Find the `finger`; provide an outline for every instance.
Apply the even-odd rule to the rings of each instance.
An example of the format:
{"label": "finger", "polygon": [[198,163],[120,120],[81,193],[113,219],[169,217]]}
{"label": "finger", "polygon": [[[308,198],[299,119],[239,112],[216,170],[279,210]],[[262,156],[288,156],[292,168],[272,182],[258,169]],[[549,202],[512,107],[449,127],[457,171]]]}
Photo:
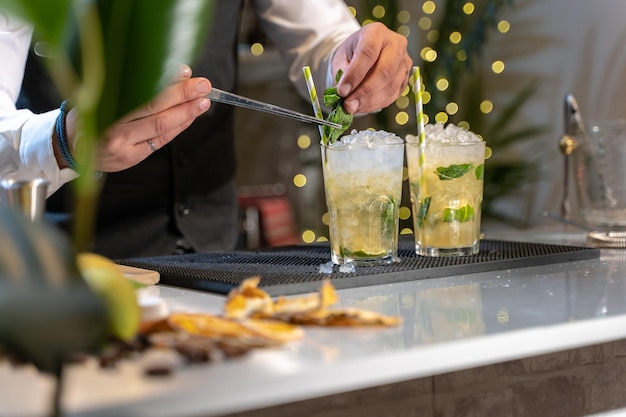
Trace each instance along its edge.
{"label": "finger", "polygon": [[344,103],[344,107],[346,111],[352,114],[357,113],[368,113],[380,110],[387,107],[395,101],[403,92],[408,82],[408,76],[391,81],[381,83],[380,81],[372,82],[367,80],[351,95],[347,97]]}
{"label": "finger", "polygon": [[210,100],[206,98],[202,98],[196,100],[184,103],[170,108],[165,111],[142,118],[129,121],[125,123],[119,123],[114,126],[110,135],[112,144],[110,145],[120,147],[133,145],[147,140],[166,135],[171,131],[180,130],[180,126],[187,126],[210,107]]}
{"label": "finger", "polygon": [[362,83],[345,99],[344,106],[347,112],[354,113],[359,112],[364,113],[378,110],[386,107],[392,103],[403,91],[408,83],[409,73],[413,62],[407,54],[399,54],[392,50],[388,49],[381,54],[379,59],[374,65]]}
{"label": "finger", "polygon": [[338,56],[338,60],[334,62],[344,69],[344,74],[339,82],[337,86],[339,95],[345,97],[358,87],[365,78],[370,70],[377,61],[384,46],[384,40],[387,38],[389,30],[380,22],[376,22],[367,25],[346,39],[341,48],[343,54]]}
{"label": "finger", "polygon": [[162,112],[169,108],[194,100],[196,100],[207,95],[211,89],[211,85],[210,81],[204,78],[193,78],[182,80],[166,88],[160,93],[145,105],[123,117],[120,121],[123,122],[143,118]]}
{"label": "finger", "polygon": [[[131,145],[120,140],[116,140],[99,145],[98,159],[96,162],[96,169],[105,172],[117,172],[134,166],[145,159],[153,153],[165,146],[191,125],[193,121],[189,121],[172,129],[165,134],[160,136],[139,141]],[[153,143],[154,150],[148,141],[149,140]]]}
{"label": "finger", "polygon": [[379,58],[382,46],[380,42],[376,41],[375,43],[369,43],[365,46],[361,46],[355,51],[353,56],[345,68],[344,73],[337,85],[338,94],[344,98],[360,86],[376,63]]}
{"label": "finger", "polygon": [[192,74],[192,72],[191,68],[187,65],[184,65],[184,64],[180,66],[179,71],[179,80],[181,80],[191,78]]}
{"label": "finger", "polygon": [[[157,150],[162,148],[174,139],[181,133],[187,129],[193,122],[193,120],[191,120],[174,128],[163,134],[153,138],[151,140]],[[142,144],[141,142],[134,145],[140,147]],[[152,153],[152,150],[148,143],[148,147]]]}

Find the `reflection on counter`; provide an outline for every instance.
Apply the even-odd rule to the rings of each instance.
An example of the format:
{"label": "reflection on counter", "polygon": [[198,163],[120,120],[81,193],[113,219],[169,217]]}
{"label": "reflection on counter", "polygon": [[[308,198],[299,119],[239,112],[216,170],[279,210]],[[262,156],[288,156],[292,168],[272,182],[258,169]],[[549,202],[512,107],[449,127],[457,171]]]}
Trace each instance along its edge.
{"label": "reflection on counter", "polygon": [[[360,330],[350,342],[351,355],[383,350],[388,351],[400,350],[412,347],[506,332],[538,326],[551,326],[573,321],[597,319],[626,313],[626,282],[621,277],[626,276],[626,252],[604,251],[601,259],[575,263],[580,266],[564,271],[559,264],[492,272],[491,276],[480,274],[423,280],[394,284],[395,293],[390,295],[385,285],[340,291],[343,305],[357,307],[390,315],[400,315],[404,322],[401,328],[380,330],[374,332]],[[307,331],[309,337],[306,348],[320,349],[324,345],[334,346],[333,354],[327,358],[332,362],[343,356],[345,347],[338,351],[333,339],[336,335],[318,334],[315,330]]]}
{"label": "reflection on counter", "polygon": [[415,316],[414,337],[415,341],[423,344],[439,341],[484,334],[485,326],[482,308],[482,299],[479,285],[473,283],[472,285],[433,289],[421,292],[415,293]]}

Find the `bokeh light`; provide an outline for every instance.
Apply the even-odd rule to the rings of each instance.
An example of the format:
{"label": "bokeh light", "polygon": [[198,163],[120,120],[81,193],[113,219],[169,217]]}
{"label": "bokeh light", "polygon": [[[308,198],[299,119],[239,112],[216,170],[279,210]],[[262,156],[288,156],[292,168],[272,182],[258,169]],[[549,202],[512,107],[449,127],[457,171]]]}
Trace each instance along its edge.
{"label": "bokeh light", "polygon": [[469,130],[470,130],[470,124],[466,121],[459,121],[457,124],[458,127],[463,128]]}
{"label": "bokeh light", "polygon": [[458,104],[454,102],[451,102],[446,105],[446,111],[449,115],[453,115],[457,113],[459,109],[459,108]]}
{"label": "bokeh light", "polygon": [[432,30],[428,32],[426,36],[427,40],[431,43],[434,43],[438,41],[439,37],[439,32],[436,30]]}
{"label": "bokeh light", "polygon": [[492,71],[496,74],[499,74],[503,72],[505,68],[505,65],[503,61],[497,60],[493,62],[491,66]]}
{"label": "bokeh light", "polygon": [[400,109],[405,109],[410,105],[410,101],[408,97],[405,95],[398,97],[395,102],[396,106]]}
{"label": "bokeh light", "polygon": [[441,78],[437,80],[435,84],[436,88],[440,91],[446,91],[449,87],[449,82],[448,80],[444,78]]}
{"label": "bokeh light", "polygon": [[408,124],[409,117],[408,113],[403,111],[401,111],[396,114],[395,119],[396,123],[401,126],[406,124],[407,122]]}
{"label": "bokeh light", "polygon": [[311,243],[315,241],[316,235],[314,231],[310,230],[304,230],[301,235],[302,241],[306,243]]}
{"label": "bokeh light", "polygon": [[434,1],[430,0],[428,0],[423,3],[422,8],[425,14],[432,14],[434,13],[436,9],[436,5]]}
{"label": "bokeh light", "polygon": [[300,188],[305,186],[307,181],[307,179],[305,175],[303,174],[296,174],[293,179],[293,182],[296,187]]}
{"label": "bokeh light", "polygon": [[375,18],[380,19],[381,19],[385,16],[386,12],[385,8],[381,5],[376,5],[372,10],[372,14]]}
{"label": "bokeh light", "polygon": [[475,5],[473,3],[469,2],[468,2],[463,5],[463,11],[466,15],[470,15],[474,13],[475,9]]}
{"label": "bokeh light", "polygon": [[408,37],[410,36],[410,32],[411,32],[409,27],[405,25],[402,25],[398,27],[397,32],[398,33],[403,36]]}
{"label": "bokeh light", "polygon": [[301,149],[307,149],[309,148],[311,144],[311,139],[309,135],[303,134],[298,137],[297,142],[297,146]]}
{"label": "bokeh light", "polygon": [[450,34],[449,39],[452,44],[457,44],[461,42],[462,38],[461,32],[455,31]]}
{"label": "bokeh light", "polygon": [[250,48],[251,53],[255,56],[259,56],[263,54],[264,50],[264,48],[262,44],[258,43],[253,43]]}
{"label": "bokeh light", "polygon": [[429,30],[432,26],[432,21],[429,17],[425,16],[423,17],[421,17],[418,21],[418,27],[423,30]]}
{"label": "bokeh light", "polygon": [[487,114],[490,113],[493,109],[493,103],[489,100],[484,100],[480,103],[480,107],[479,105],[480,110],[483,114]]}
{"label": "bokeh light", "polygon": [[510,23],[506,20],[502,20],[498,22],[497,26],[497,30],[501,33],[507,33],[510,29]]}
{"label": "bokeh light", "polygon": [[435,121],[439,123],[446,124],[449,119],[449,117],[447,113],[443,112],[439,112],[435,117]]}
{"label": "bokeh light", "polygon": [[406,10],[401,10],[403,11],[398,12],[397,17],[398,22],[402,24],[406,24],[410,21],[411,17],[411,16],[410,12]]}

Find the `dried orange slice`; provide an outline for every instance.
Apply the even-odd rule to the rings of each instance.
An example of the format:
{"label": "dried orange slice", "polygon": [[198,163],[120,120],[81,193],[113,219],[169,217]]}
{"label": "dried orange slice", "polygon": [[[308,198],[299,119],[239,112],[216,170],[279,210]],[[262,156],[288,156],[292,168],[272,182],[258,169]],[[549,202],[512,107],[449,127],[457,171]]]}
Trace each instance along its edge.
{"label": "dried orange slice", "polygon": [[236,338],[255,337],[254,333],[237,321],[208,314],[193,313],[174,313],[169,316],[168,320],[173,328],[184,331],[192,335],[194,335],[217,339],[228,337]]}
{"label": "dried orange slice", "polygon": [[224,316],[229,318],[242,319],[257,313],[264,315],[270,315],[273,310],[273,300],[266,292],[258,288],[260,277],[256,276],[244,280],[240,286],[230,291],[224,309]]}
{"label": "dried orange slice", "polygon": [[241,323],[256,334],[279,343],[286,343],[302,339],[304,336],[304,331],[299,327],[282,321],[274,320],[248,319]]}
{"label": "dried orange slice", "polygon": [[275,345],[301,339],[305,333],[297,326],[284,322],[268,320],[250,319],[239,321],[207,314],[174,313],[170,316],[168,321],[174,329],[181,330],[193,336],[198,336],[215,340],[230,346],[245,347],[255,346],[255,347]]}

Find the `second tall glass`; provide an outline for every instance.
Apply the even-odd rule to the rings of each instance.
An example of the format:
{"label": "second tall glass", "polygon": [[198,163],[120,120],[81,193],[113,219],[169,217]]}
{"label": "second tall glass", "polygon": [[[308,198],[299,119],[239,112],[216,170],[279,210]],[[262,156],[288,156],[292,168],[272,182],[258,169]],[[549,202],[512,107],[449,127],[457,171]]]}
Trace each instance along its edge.
{"label": "second tall glass", "polygon": [[425,142],[420,144],[417,137],[407,135],[407,158],[414,223],[416,254],[426,256],[459,256],[479,253],[480,224],[483,192],[483,183],[485,152],[485,143],[481,138],[466,130],[450,125],[444,129],[442,124],[427,125]]}

